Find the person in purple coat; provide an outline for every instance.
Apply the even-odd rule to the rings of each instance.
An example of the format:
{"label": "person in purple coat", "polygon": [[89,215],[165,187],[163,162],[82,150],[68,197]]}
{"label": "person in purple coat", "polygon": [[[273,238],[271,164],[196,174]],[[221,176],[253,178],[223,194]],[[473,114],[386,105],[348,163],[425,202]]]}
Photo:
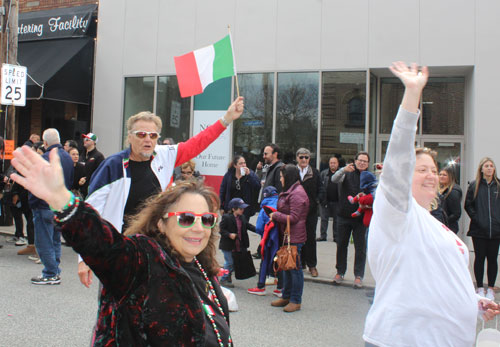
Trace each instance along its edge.
{"label": "person in purple coat", "polygon": [[306,225],[306,221],[309,209],[309,200],[306,192],[300,183],[300,176],[298,168],[295,165],[287,164],[280,169],[280,179],[283,187],[283,191],[279,196],[277,207],[277,212],[272,213],[270,217],[273,221],[278,223],[280,232],[280,239],[283,240],[285,230],[287,223],[287,216],[290,220],[290,243],[297,246],[298,255],[297,258],[297,269],[283,272],[283,280],[284,284],[282,293],[282,297],[272,302],[271,305],[275,307],[284,307],[284,312],[294,312],[300,310],[304,281],[303,272],[301,268],[300,253],[303,246],[307,238]]}

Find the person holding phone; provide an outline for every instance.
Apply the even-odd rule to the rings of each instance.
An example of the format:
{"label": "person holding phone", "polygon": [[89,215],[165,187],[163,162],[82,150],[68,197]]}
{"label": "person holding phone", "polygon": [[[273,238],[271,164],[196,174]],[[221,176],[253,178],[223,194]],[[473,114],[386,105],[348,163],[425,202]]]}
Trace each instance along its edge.
{"label": "person holding phone", "polygon": [[337,244],[336,265],[337,273],[332,281],[336,285],[342,284],[347,268],[347,259],[349,242],[352,234],[353,236],[355,252],[354,269],[355,279],[353,285],[355,289],[362,288],[362,282],[364,275],[366,260],[366,228],[363,223],[363,218],[360,216],[353,218],[352,215],[358,208],[360,204],[351,204],[348,199],[349,196],[355,196],[362,191],[360,187],[360,177],[362,172],[368,170],[370,158],[367,152],[362,151],[356,154],[354,162],[350,162],[344,167],[338,170],[331,177],[331,182],[338,183],[338,187],[340,192],[339,201],[339,207],[337,219],[338,234],[337,235]]}
{"label": "person holding phone", "polygon": [[260,188],[260,181],[257,175],[247,167],[245,158],[241,155],[236,155],[230,164],[228,170],[224,176],[220,188],[221,214],[232,212],[229,206],[230,201],[235,198],[241,198],[249,206],[245,209],[244,214],[247,220],[254,215],[256,210],[255,206],[256,204],[255,197]]}

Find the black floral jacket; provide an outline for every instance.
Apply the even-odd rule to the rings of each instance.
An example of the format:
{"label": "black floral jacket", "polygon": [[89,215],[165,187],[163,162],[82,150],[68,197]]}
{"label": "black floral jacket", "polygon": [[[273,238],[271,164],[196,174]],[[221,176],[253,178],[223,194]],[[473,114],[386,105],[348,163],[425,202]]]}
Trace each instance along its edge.
{"label": "black floral jacket", "polygon": [[[193,283],[183,268],[154,240],[144,235],[124,236],[115,230],[111,224],[100,218],[99,214],[87,204],[81,203],[76,214],[69,221],[60,225],[63,236],[69,245],[81,255],[87,265],[92,269],[103,285],[99,303],[99,312],[97,324],[93,339],[93,346],[205,346],[205,326],[203,312]],[[225,313],[228,318],[227,302],[216,280],[212,280]]]}

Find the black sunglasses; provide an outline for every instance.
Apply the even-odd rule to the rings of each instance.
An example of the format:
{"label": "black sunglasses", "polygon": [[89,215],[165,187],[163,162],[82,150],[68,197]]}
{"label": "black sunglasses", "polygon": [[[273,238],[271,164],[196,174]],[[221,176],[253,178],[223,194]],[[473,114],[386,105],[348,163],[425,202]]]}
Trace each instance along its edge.
{"label": "black sunglasses", "polygon": [[299,156],[299,159],[309,159],[309,156]]}

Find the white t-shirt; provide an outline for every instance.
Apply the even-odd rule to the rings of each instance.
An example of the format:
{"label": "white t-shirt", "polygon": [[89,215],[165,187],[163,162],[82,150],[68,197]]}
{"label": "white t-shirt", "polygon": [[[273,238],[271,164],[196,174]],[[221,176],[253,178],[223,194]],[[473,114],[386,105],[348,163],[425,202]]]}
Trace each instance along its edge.
{"label": "white t-shirt", "polygon": [[457,236],[416,202],[411,194],[411,184],[415,162],[414,141],[418,115],[400,109],[394,125],[388,150],[374,205],[368,240],[368,262],[376,282],[374,302],[367,316],[364,334],[365,341],[380,346],[470,346],[474,345],[478,308],[478,300],[468,268],[469,254],[467,247]]}

